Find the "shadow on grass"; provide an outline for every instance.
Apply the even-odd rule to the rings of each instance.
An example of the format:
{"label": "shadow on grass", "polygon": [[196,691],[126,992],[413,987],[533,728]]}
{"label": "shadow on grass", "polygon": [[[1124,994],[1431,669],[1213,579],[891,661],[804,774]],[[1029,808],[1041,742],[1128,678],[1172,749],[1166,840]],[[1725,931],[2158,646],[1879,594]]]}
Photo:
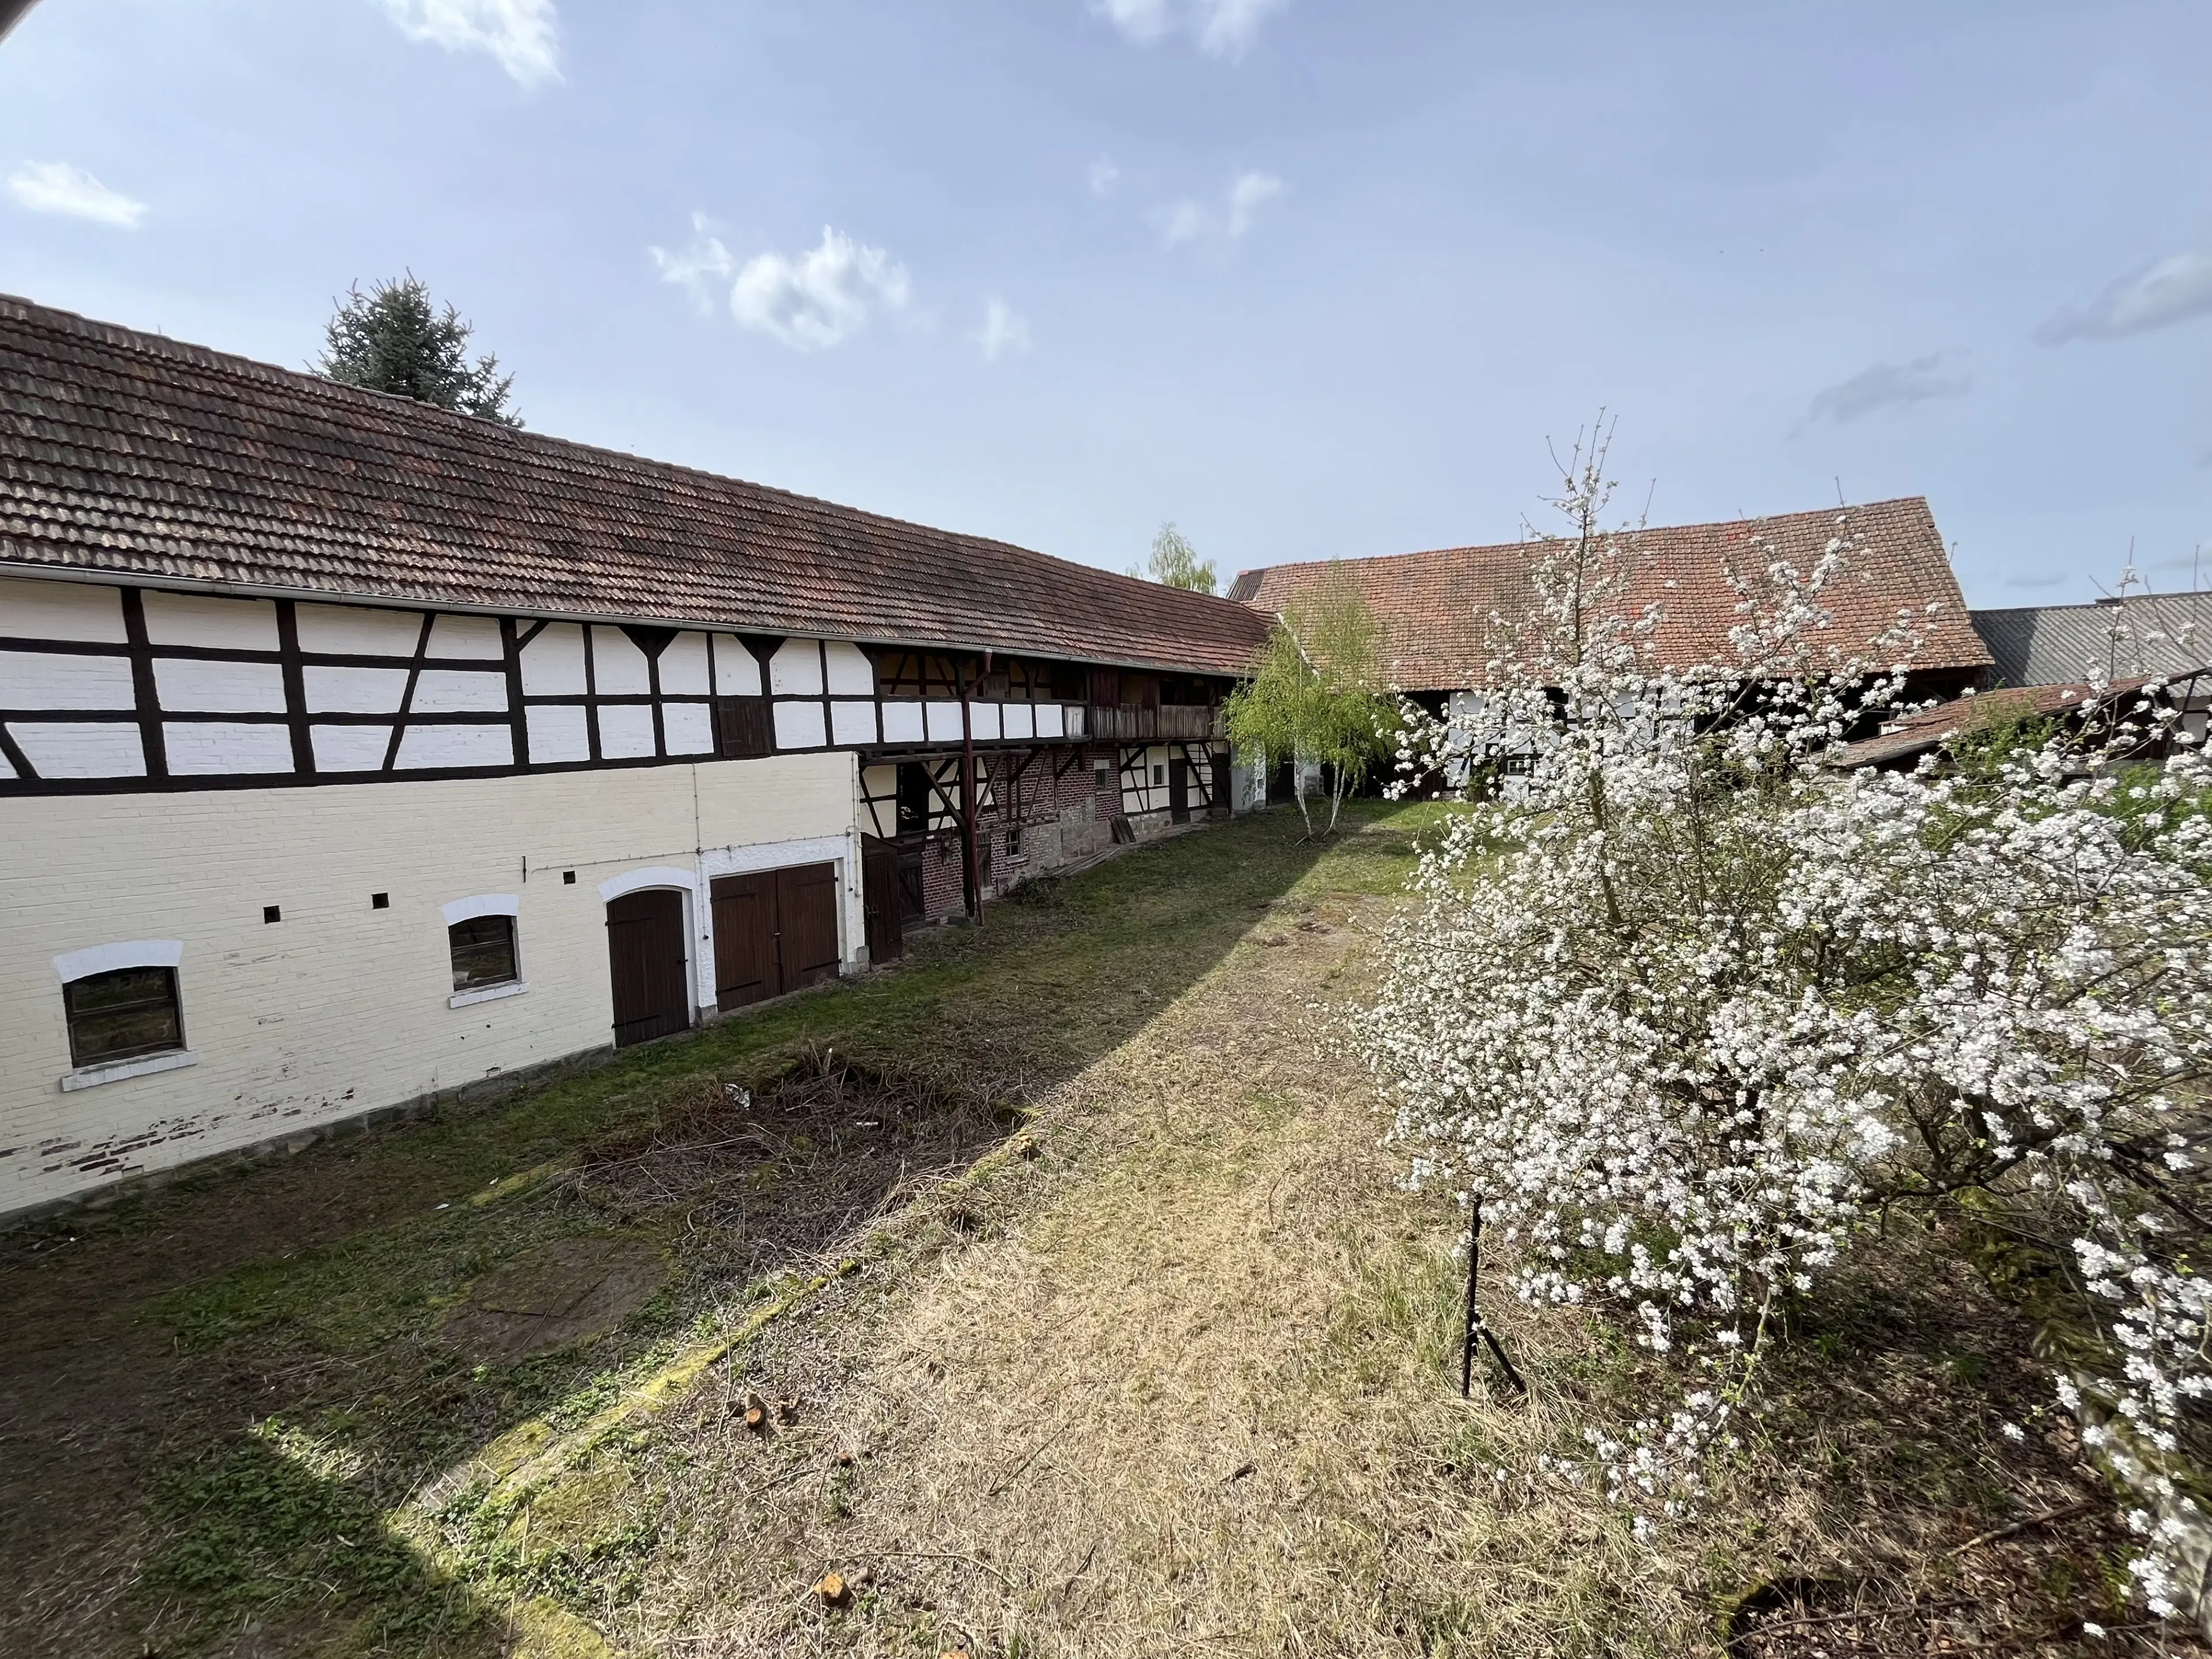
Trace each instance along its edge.
{"label": "shadow on grass", "polygon": [[[11,1653],[453,1653],[589,1650],[586,1626],[540,1640],[514,1627],[516,1597],[544,1596],[587,1616],[625,1594],[626,1565],[651,1547],[649,1518],[583,1516],[557,1547],[495,1529],[459,1559],[392,1532],[389,1521],[431,1480],[529,1424],[554,1433],[585,1422],[747,1304],[823,1267],[822,1255],[870,1216],[970,1165],[1021,1123],[1021,1104],[1139,1034],[1157,1012],[1217,966],[1247,931],[1326,890],[1393,891],[1432,811],[1360,808],[1334,841],[1304,842],[1296,814],[1273,813],[1148,847],[991,909],[985,926],[922,935],[902,965],[641,1049],[504,1102],[311,1148],[285,1163],[205,1174],[100,1216],[64,1220],[8,1238],[0,1287],[16,1313],[0,1340],[0,1570],[18,1593],[0,1619],[0,1647]],[[574,1238],[625,1240],[659,1253],[667,1282],[606,1335],[508,1364],[472,1363],[441,1339],[441,1324],[490,1270]]]}

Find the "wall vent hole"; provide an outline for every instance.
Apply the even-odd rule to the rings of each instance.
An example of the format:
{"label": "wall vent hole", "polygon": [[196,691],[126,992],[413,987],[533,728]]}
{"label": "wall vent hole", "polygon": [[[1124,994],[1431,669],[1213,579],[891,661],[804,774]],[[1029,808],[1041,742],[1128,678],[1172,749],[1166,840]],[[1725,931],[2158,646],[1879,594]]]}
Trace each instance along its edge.
{"label": "wall vent hole", "polygon": [[574,885],[576,881],[576,873],[573,869],[563,872],[562,880],[564,884]]}
{"label": "wall vent hole", "polygon": [[387,909],[391,904],[388,892],[376,892],[372,895],[371,902],[373,909]]}
{"label": "wall vent hole", "polygon": [[281,907],[275,905],[263,907],[263,920],[265,924],[274,924],[281,921]]}

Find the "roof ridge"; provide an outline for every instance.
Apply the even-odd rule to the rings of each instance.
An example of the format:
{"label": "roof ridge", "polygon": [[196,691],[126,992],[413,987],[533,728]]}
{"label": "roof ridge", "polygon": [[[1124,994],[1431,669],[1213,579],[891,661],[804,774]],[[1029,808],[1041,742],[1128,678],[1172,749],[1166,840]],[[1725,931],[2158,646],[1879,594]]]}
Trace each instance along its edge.
{"label": "roof ridge", "polygon": [[[1297,561],[1249,568],[1237,572],[1237,581],[1249,575],[1257,578],[1271,572],[1322,568],[1334,565],[1371,566],[1402,560],[1508,552],[1574,538],[1532,534],[1516,541],[1447,545],[1389,554],[1367,555]],[[1737,526],[1751,526],[1815,519],[1828,514],[1845,514],[1887,508],[1917,507],[1933,516],[1925,495],[1917,494],[1842,506],[1686,523],[1638,526],[1632,530],[1606,532],[1607,538],[1655,534],[1687,534],[1723,530]]]}

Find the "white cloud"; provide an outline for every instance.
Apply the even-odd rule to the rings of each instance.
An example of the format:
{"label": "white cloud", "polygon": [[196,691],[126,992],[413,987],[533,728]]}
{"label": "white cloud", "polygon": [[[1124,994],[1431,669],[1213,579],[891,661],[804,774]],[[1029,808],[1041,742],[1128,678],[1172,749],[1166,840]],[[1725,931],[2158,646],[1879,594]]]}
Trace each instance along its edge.
{"label": "white cloud", "polygon": [[1121,176],[1121,170],[1110,159],[1102,158],[1092,162],[1088,169],[1088,182],[1091,193],[1095,196],[1102,197],[1109,191]]}
{"label": "white cloud", "polygon": [[1107,18],[1124,36],[1141,45],[1151,45],[1164,38],[1176,25],[1167,0],[1094,0],[1093,10]]}
{"label": "white cloud", "polygon": [[1000,297],[992,296],[988,300],[983,324],[976,337],[986,360],[994,362],[1007,352],[1027,352],[1032,344],[1028,322]]}
{"label": "white cloud", "polygon": [[1230,238],[1240,238],[1250,228],[1254,214],[1261,204],[1282,193],[1286,186],[1281,179],[1264,173],[1248,172],[1240,175],[1231,186],[1225,229]]}
{"label": "white cloud", "polygon": [[882,249],[860,244],[826,226],[820,246],[795,258],[771,252],[753,258],[738,272],[729,295],[732,312],[742,325],[763,331],[798,350],[832,348],[865,326],[873,312],[904,309],[911,295],[908,274]]}
{"label": "white cloud", "polygon": [[481,50],[492,55],[512,78],[526,86],[559,79],[556,11],[552,0],[381,0],[385,10],[410,40],[435,44],[450,52]]}
{"label": "white cloud", "polygon": [[720,239],[710,233],[710,217],[702,210],[692,214],[693,241],[681,252],[672,253],[655,245],[647,250],[664,281],[685,287],[703,314],[712,314],[716,291],[735,268],[732,256]]}
{"label": "white cloud", "polygon": [[1267,15],[1285,5],[1288,0],[1200,0],[1194,21],[1200,50],[1212,56],[1239,59],[1256,40],[1260,26]]}
{"label": "white cloud", "polygon": [[64,162],[24,162],[8,176],[8,190],[18,204],[30,210],[74,216],[125,228],[135,228],[146,210],[145,205],[107,187],[89,173]]}
{"label": "white cloud", "polygon": [[1849,379],[1821,390],[1813,399],[1805,418],[1805,426],[1827,418],[1841,424],[1883,410],[1905,408],[1924,401],[1965,395],[1972,387],[1971,377],[1962,371],[1946,371],[1943,354],[1934,354],[1899,365],[1877,363]]}
{"label": "white cloud", "polygon": [[1288,0],[1092,0],[1092,10],[1109,21],[1125,38],[1139,46],[1152,46],[1173,33],[1187,32],[1202,52],[1218,58],[1237,60],[1255,44],[1263,21],[1288,4]]}
{"label": "white cloud", "polygon": [[2114,280],[2084,307],[2061,307],[2038,327],[2033,337],[2041,345],[2057,346],[2076,339],[2112,339],[2185,321],[2212,312],[2212,253],[2186,250]]}
{"label": "white cloud", "polygon": [[1164,246],[1170,248],[1189,242],[1212,240],[1234,242],[1251,229],[1258,208],[1285,191],[1287,186],[1280,178],[1264,173],[1248,170],[1231,181],[1219,210],[1188,198],[1155,210],[1151,218]]}

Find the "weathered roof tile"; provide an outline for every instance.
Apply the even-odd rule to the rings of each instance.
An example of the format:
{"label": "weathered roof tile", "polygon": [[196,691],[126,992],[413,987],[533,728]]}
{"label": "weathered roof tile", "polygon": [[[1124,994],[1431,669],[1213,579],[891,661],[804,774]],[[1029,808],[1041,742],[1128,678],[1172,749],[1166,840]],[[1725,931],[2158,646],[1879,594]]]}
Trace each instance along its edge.
{"label": "weathered roof tile", "polygon": [[974,647],[1192,672],[1241,672],[1265,635],[1265,622],[1246,606],[1097,570],[1003,543],[928,528],[689,469],[525,432],[0,296],[0,562],[436,605],[698,623],[882,642]]}

